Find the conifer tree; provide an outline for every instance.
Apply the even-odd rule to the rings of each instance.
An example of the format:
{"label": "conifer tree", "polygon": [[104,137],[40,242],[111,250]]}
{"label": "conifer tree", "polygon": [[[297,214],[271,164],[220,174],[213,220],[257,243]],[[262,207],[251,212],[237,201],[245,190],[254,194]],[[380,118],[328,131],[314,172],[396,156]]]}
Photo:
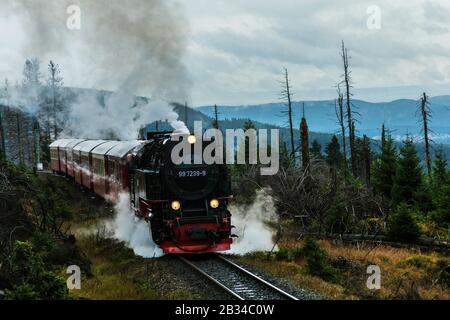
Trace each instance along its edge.
{"label": "conifer tree", "polygon": [[400,155],[398,162],[394,183],[392,190],[392,198],[397,205],[403,202],[407,204],[417,204],[420,199],[419,195],[423,187],[423,174],[420,165],[420,161],[412,138],[407,137],[403,145],[400,150]]}
{"label": "conifer tree", "polygon": [[402,203],[390,218],[388,222],[388,234],[391,238],[395,240],[404,241],[408,242],[416,240],[420,235],[420,231],[418,226],[414,218],[415,211],[409,206],[403,203]]}
{"label": "conifer tree", "polygon": [[218,131],[219,127],[218,112],[218,108],[216,104],[214,107],[214,119],[212,123],[213,128],[217,129]]}
{"label": "conifer tree", "polygon": [[435,159],[433,169],[433,182],[437,190],[440,186],[442,186],[449,184],[448,164],[447,160],[446,160],[442,146],[440,146],[436,152],[435,155]]}
{"label": "conifer tree", "polygon": [[432,182],[433,198],[433,202],[435,209],[432,215],[434,220],[446,227],[450,224],[450,173],[448,169],[448,163],[445,157],[442,146],[435,152],[435,157],[433,169],[433,178]]}
{"label": "conifer tree", "polygon": [[326,161],[330,166],[331,167],[336,169],[340,166],[342,159],[342,154],[340,150],[340,145],[338,139],[336,135],[333,135],[333,136],[329,144],[328,143],[325,149],[326,157]]}
{"label": "conifer tree", "polygon": [[309,134],[307,122],[305,117],[304,108],[304,103],[303,106],[303,115],[301,120],[300,129],[301,154],[302,160],[302,166],[305,171],[307,167],[308,169],[309,161]]}
{"label": "conifer tree", "polygon": [[371,155],[370,142],[366,135],[364,135],[363,138],[363,152],[362,156],[364,165],[364,176],[366,183],[367,187],[368,186],[370,185],[371,177]]}
{"label": "conifer tree", "polygon": [[381,147],[381,154],[374,169],[374,178],[373,185],[375,190],[388,198],[391,198],[392,190],[396,173],[397,159],[397,153],[396,149],[395,144],[392,138],[388,135]]}
{"label": "conifer tree", "polygon": [[322,159],[323,157],[322,152],[322,148],[319,142],[315,139],[314,139],[311,144],[310,153],[312,158],[317,159]]}

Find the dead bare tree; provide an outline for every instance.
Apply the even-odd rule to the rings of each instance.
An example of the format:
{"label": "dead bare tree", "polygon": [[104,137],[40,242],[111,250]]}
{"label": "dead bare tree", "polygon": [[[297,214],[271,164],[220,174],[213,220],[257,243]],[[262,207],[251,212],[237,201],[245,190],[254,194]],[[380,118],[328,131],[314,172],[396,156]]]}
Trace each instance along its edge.
{"label": "dead bare tree", "polygon": [[432,162],[430,149],[429,126],[429,122],[432,116],[431,110],[429,106],[428,96],[424,92],[421,98],[419,108],[422,123],[423,127],[422,129],[424,137],[423,136],[425,147],[425,161],[426,163],[428,176],[431,182],[432,176]]}
{"label": "dead bare tree", "polygon": [[185,102],[184,109],[184,120],[186,127],[189,127],[188,122],[188,106],[187,102]]}
{"label": "dead bare tree", "polygon": [[293,128],[292,107],[292,95],[291,88],[289,80],[288,72],[287,68],[284,68],[284,79],[282,82],[282,89],[281,94],[280,96],[282,100],[286,101],[286,104],[288,109],[282,113],[285,114],[288,116],[289,127],[290,131],[291,153],[292,157],[296,156],[295,155],[294,137]]}
{"label": "dead bare tree", "polygon": [[343,83],[345,84],[346,104],[346,113],[349,132],[350,155],[351,159],[350,159],[353,176],[357,176],[357,168],[356,159],[354,123],[353,115],[351,107],[351,72],[349,65],[349,61],[347,49],[345,46],[343,39],[342,42],[342,51],[341,56],[343,61],[344,71],[342,84]]}
{"label": "dead bare tree", "polygon": [[[0,125],[1,145],[1,151],[2,155],[6,158],[6,143],[4,125],[3,120],[4,122],[3,115],[3,109],[4,108],[0,109]],[[10,100],[9,85],[8,79],[5,79],[3,91],[0,96],[3,100],[6,107],[9,107]]]}
{"label": "dead bare tree", "polygon": [[371,174],[371,159],[370,142],[366,135],[364,135],[363,138],[363,153],[364,169],[365,181],[367,186],[371,185],[370,184]]}
{"label": "dead bare tree", "polygon": [[337,88],[338,97],[337,102],[337,104],[335,99],[335,111],[338,123],[341,132],[343,151],[343,160],[344,176],[347,177],[347,153],[346,140],[345,119],[344,114],[343,99],[344,99],[340,89],[340,85],[338,83]]}
{"label": "dead bare tree", "polygon": [[215,129],[219,129],[218,111],[218,108],[216,104],[215,103],[214,110],[214,115],[213,126]]}
{"label": "dead bare tree", "polygon": [[50,61],[48,66],[49,74],[49,82],[51,90],[52,107],[53,123],[54,139],[56,140],[58,135],[57,120],[57,114],[56,89],[58,78],[57,74],[58,70],[58,66],[53,63],[55,62],[51,61]]}
{"label": "dead bare tree", "polygon": [[339,180],[335,180],[329,166],[323,161],[310,160],[308,171],[294,166],[286,168],[280,168],[279,172],[268,181],[270,192],[276,203],[278,211],[282,217],[301,218],[306,223],[303,225],[307,232],[351,233],[362,232],[364,228],[364,223],[372,218],[380,218],[385,210],[380,207],[381,197],[373,194],[370,188],[343,183]]}

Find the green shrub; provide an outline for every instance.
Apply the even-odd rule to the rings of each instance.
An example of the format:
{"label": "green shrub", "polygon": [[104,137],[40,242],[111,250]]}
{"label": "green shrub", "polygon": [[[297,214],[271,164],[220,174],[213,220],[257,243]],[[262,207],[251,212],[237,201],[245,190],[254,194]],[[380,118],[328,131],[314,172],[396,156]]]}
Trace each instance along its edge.
{"label": "green shrub", "polygon": [[35,300],[39,299],[39,293],[37,292],[36,291],[34,286],[30,284],[26,283],[22,284],[14,287],[14,290],[8,290],[8,288],[5,292],[5,299],[10,300]]}
{"label": "green shrub", "polygon": [[407,259],[406,259],[404,263],[409,264],[407,265],[413,266],[420,269],[428,269],[432,267],[433,263],[433,262],[430,257],[424,256],[413,256]]}
{"label": "green shrub", "polygon": [[289,253],[289,259],[292,260],[296,260],[302,257],[303,257],[303,249],[300,247],[296,247],[292,249],[291,249]]}
{"label": "green shrub", "polygon": [[6,299],[44,299],[48,300],[59,299],[63,299],[67,298],[67,290],[65,280],[58,276],[53,272],[45,270],[45,266],[40,255],[35,252],[30,242],[26,242],[16,241],[14,246],[13,253],[11,257],[11,263],[12,267],[9,271],[11,281],[13,284],[12,288],[6,291]]}
{"label": "green shrub", "polygon": [[437,278],[438,282],[447,286],[448,287],[450,287],[450,261],[446,259],[440,259],[436,262],[437,274]]}
{"label": "green shrub", "polygon": [[390,238],[395,240],[409,242],[415,241],[420,235],[420,231],[418,226],[413,216],[417,213],[410,207],[402,202],[397,208],[393,215],[390,218],[388,222],[388,229],[387,233]]}
{"label": "green shrub", "polygon": [[306,263],[306,269],[309,274],[313,275],[318,276],[325,280],[335,280],[335,269],[330,265],[329,265],[327,252],[322,248],[319,245],[315,240],[311,239],[306,239],[303,247],[302,251],[305,257]]}
{"label": "green shrub", "polygon": [[281,261],[287,261],[289,258],[289,250],[286,248],[282,247],[281,246],[277,252],[276,252],[275,256],[276,260]]}

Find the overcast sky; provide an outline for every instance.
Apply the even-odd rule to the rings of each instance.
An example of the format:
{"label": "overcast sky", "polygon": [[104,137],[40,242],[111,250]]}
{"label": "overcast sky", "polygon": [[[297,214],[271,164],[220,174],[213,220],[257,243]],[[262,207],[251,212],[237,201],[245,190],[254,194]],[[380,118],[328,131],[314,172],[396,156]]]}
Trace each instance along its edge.
{"label": "overcast sky", "polygon": [[[184,59],[191,84],[190,99],[194,105],[216,104],[251,104],[277,101],[283,66],[288,68],[296,100],[311,99],[328,99],[334,97],[334,86],[339,82],[342,71],[339,52],[341,39],[345,40],[351,57],[351,66],[356,98],[371,100],[389,100],[399,98],[417,98],[422,90],[427,90],[430,95],[450,94],[450,1],[388,0],[379,1],[345,0],[336,1],[306,0],[179,0],[178,12],[185,17],[186,50]],[[13,81],[20,78],[21,68],[24,58],[31,53],[22,49],[29,36],[20,31],[22,18],[8,15],[0,12],[0,77],[10,77]],[[95,65],[83,70],[87,64],[81,59],[77,59],[76,49],[53,54],[53,58],[63,66],[66,85],[113,88],[115,84],[95,79]],[[376,5],[380,10],[380,28],[368,28],[367,21],[376,16],[367,13],[368,7]],[[376,26],[378,21],[370,20],[372,26]]]}

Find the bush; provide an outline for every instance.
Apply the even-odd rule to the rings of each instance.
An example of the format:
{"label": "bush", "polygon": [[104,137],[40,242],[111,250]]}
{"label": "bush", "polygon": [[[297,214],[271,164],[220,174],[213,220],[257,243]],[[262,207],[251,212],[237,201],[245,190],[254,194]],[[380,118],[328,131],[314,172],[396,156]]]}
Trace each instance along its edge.
{"label": "bush", "polygon": [[396,211],[390,218],[388,222],[388,229],[387,233],[390,238],[395,240],[408,242],[412,242],[416,240],[420,235],[420,231],[418,226],[414,218],[414,216],[416,213],[411,207],[403,203],[398,206]]}
{"label": "bush", "polygon": [[42,258],[33,249],[32,245],[28,242],[16,241],[11,258],[11,264],[12,268],[8,271],[11,281],[13,284],[11,289],[6,291],[6,299],[44,299],[48,300],[57,299],[63,299],[67,298],[67,290],[65,280],[58,276],[53,272],[45,270]]}
{"label": "bush", "polygon": [[440,259],[436,262],[437,274],[437,281],[442,284],[447,285],[445,286],[450,287],[450,264],[449,260],[445,259]]}
{"label": "bush", "polygon": [[299,247],[297,247],[290,250],[289,255],[290,260],[295,260],[301,258],[303,255],[303,248]]}
{"label": "bush", "polygon": [[281,261],[285,261],[289,259],[289,250],[286,248],[282,247],[276,252],[275,256],[276,260]]}
{"label": "bush", "polygon": [[305,255],[306,263],[307,273],[318,276],[325,280],[335,280],[335,270],[328,262],[328,255],[326,251],[318,245],[316,241],[312,239],[306,239],[304,245],[301,252]]}
{"label": "bush", "polygon": [[404,261],[405,264],[421,269],[425,269],[423,270],[429,269],[433,266],[433,262],[431,258],[427,256],[412,256]]}
{"label": "bush", "polygon": [[5,295],[5,299],[12,300],[35,300],[39,299],[39,294],[35,290],[34,286],[31,285],[27,283],[26,283],[16,286],[15,286],[14,290],[6,290]]}

